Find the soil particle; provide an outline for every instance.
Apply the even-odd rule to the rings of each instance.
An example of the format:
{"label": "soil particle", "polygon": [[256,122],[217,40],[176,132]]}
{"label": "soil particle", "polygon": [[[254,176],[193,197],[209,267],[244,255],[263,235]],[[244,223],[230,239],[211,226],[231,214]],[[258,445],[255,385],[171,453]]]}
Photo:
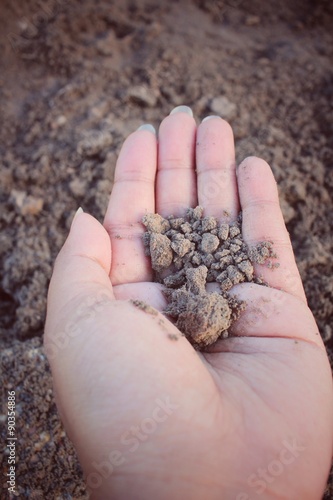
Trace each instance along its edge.
{"label": "soil particle", "polygon": [[143,301],[136,299],[130,301],[134,306],[150,315],[156,316],[158,315],[158,311],[154,308],[148,304]]}
{"label": "soil particle", "polygon": [[149,91],[145,86],[139,85],[141,86],[136,86],[129,89],[128,94],[128,100],[133,102],[133,103],[143,107],[152,107],[156,106],[157,98],[156,94],[151,91]]}
{"label": "soil particle", "polygon": [[200,266],[197,268],[190,268],[186,270],[186,275],[188,286],[188,290],[189,292],[197,295],[205,293],[205,285],[206,283],[208,270],[206,266]]}
{"label": "soil particle", "polygon": [[[244,282],[258,281],[254,276],[253,263],[265,264],[276,257],[270,242],[261,242],[254,247],[249,248],[242,239],[241,228],[241,214],[236,222],[219,224],[215,217],[203,217],[203,207],[189,208],[184,218],[169,216],[166,220],[158,214],[147,214],[142,221],[147,230],[143,237],[146,253],[150,255],[155,276],[155,280],[164,284],[166,288],[164,292],[168,300],[168,304],[164,312],[175,320],[175,324],[196,348],[202,349],[216,341],[221,336],[226,337],[231,323],[236,320],[245,305],[231,297],[228,293],[234,285]],[[214,281],[220,286],[220,292],[206,292],[206,284]]]}
{"label": "soil particle", "polygon": [[181,335],[173,334],[169,333],[168,336],[169,339],[173,341],[175,341],[179,340],[180,336]]}
{"label": "soil particle", "polygon": [[[226,332],[231,323],[231,317],[232,311],[226,298],[215,292],[209,294],[205,293],[198,295],[186,291],[182,294],[179,297],[176,290],[172,297],[172,301],[180,304],[176,326],[184,333],[186,337],[191,339],[192,344],[197,347],[201,348],[214,342],[221,336],[222,332]],[[173,312],[173,310],[170,305],[170,311]],[[170,313],[166,308],[166,314]]]}
{"label": "soil particle", "polygon": [[273,250],[273,247],[271,242],[265,241],[266,242],[261,242],[254,246],[249,249],[249,257],[251,261],[259,264],[263,264],[270,258],[276,258],[277,256]]}
{"label": "soil particle", "polygon": [[210,216],[211,217],[204,217],[202,221],[202,230],[205,231],[210,231],[216,228],[217,226],[217,222],[215,218]]}
{"label": "soil particle", "polygon": [[44,202],[42,198],[35,198],[37,197],[27,195],[25,192],[13,189],[11,192],[11,196],[16,206],[20,212],[23,216],[28,215],[38,215],[41,211],[43,207]]}
{"label": "soil particle", "polygon": [[185,238],[178,240],[173,240],[171,244],[171,248],[181,257],[182,257],[189,252],[189,251],[192,247],[192,245],[191,241]]}
{"label": "soil particle", "polygon": [[232,281],[233,285],[235,285],[244,281],[245,280],[245,276],[237,267],[233,265],[229,265],[227,268],[228,278]]}
{"label": "soil particle", "polygon": [[88,157],[96,156],[104,150],[108,148],[112,143],[112,136],[107,132],[102,132],[94,130],[86,133],[84,138],[78,143],[77,147],[77,151],[80,155]]}
{"label": "soil particle", "polygon": [[227,240],[229,233],[229,225],[224,223],[219,226],[218,233],[218,237],[222,240]]}
{"label": "soil particle", "polygon": [[155,271],[160,271],[170,266],[172,262],[173,256],[171,247],[171,243],[167,236],[159,233],[152,232],[150,239],[150,253],[152,261],[152,266]]}
{"label": "soil particle", "polygon": [[248,260],[244,260],[238,263],[238,269],[243,272],[246,277],[247,281],[252,281],[253,277],[253,267],[250,261]]}
{"label": "soil particle", "polygon": [[214,98],[210,104],[210,108],[213,112],[229,121],[236,117],[237,112],[237,108],[236,104],[232,102],[225,96],[220,96],[215,98]]}
{"label": "soil particle", "polygon": [[170,223],[158,214],[148,214],[143,217],[143,222],[149,231],[157,233],[162,233],[167,232],[170,228]]}
{"label": "soil particle", "polygon": [[213,235],[209,233],[204,233],[202,236],[201,245],[201,249],[203,252],[208,254],[214,252],[218,247],[220,242],[217,236]]}

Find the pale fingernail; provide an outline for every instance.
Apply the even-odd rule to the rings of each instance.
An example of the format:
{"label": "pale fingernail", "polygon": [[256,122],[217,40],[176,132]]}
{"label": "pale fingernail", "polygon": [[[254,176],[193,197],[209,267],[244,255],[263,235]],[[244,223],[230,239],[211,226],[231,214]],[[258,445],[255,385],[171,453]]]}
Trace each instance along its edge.
{"label": "pale fingernail", "polygon": [[202,120],[202,123],[204,123],[204,122],[213,118],[221,118],[220,116],[216,115],[210,115],[206,117]]}
{"label": "pale fingernail", "polygon": [[73,219],[72,223],[73,221],[74,223],[74,221],[78,215],[79,215],[84,212],[82,208],[83,207],[79,207],[75,213]]}
{"label": "pale fingernail", "polygon": [[150,124],[145,124],[141,125],[137,130],[139,131],[142,130],[146,130],[151,132],[156,135],[156,131],[154,126]]}
{"label": "pale fingernail", "polygon": [[170,115],[172,115],[176,113],[186,113],[192,117],[193,117],[193,113],[191,108],[187,106],[183,105],[182,105],[175,107],[170,113]]}

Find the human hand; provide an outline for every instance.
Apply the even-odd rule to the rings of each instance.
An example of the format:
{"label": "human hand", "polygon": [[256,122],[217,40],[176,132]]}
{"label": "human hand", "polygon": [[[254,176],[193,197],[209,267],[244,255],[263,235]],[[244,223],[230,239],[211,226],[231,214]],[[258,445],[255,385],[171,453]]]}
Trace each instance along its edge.
{"label": "human hand", "polygon": [[[269,166],[259,158],[246,158],[236,170],[233,135],[230,126],[220,118],[214,116],[197,127],[191,114],[182,107],[162,121],[158,136],[145,128],[132,133],[124,143],[117,163],[114,184],[103,226],[89,214],[79,213],[74,219],[68,238],[57,259],[49,290],[45,345],[52,369],[58,407],[64,423],[78,453],[92,497],[98,499],[173,499],[246,500],[259,498],[297,500],[320,499],[324,490],[331,460],[333,435],[332,424],[333,409],[331,372],[324,347],[312,314],[308,308],[289,238],[279,206],[276,184]],[[233,328],[233,336],[217,342],[205,353],[197,352],[160,311],[157,315],[136,308],[131,299],[140,299],[162,312],[166,304],[160,284],[152,283],[152,269],[143,247],[141,217],[149,212],[183,215],[185,207],[202,205],[206,215],[235,219],[240,209],[243,213],[242,233],[249,246],[263,240],[272,240],[280,265],[276,270],[256,264],[255,269],[269,284],[270,288],[247,282],[236,286],[231,291],[247,303],[246,309]]]}

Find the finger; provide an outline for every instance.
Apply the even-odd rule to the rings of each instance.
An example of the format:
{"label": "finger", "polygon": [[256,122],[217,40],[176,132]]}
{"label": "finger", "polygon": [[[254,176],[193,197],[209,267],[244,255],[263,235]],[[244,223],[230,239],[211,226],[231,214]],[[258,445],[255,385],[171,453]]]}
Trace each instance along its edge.
{"label": "finger", "polygon": [[269,166],[264,160],[253,157],[248,157],[240,165],[237,171],[239,195],[243,215],[242,230],[244,239],[248,245],[252,247],[263,241],[269,241],[273,243],[273,248],[277,255],[276,261],[280,266],[276,268],[271,268],[266,264],[254,264],[256,275],[261,276],[270,286],[286,291],[306,301],[303,286],[295,260],[289,234],[286,228],[280,207],[277,186],[272,172]]}
{"label": "finger", "polygon": [[70,315],[82,320],[82,315],[87,313],[92,314],[95,309],[99,307],[101,303],[112,301],[114,297],[109,275],[111,263],[111,255],[110,240],[108,234],[100,223],[88,214],[78,213],[74,219],[67,239],[56,260],[49,289],[45,333],[45,341],[47,348],[47,354],[53,354],[69,343],[74,334],[71,330],[66,331],[58,325],[67,324],[66,318]]}
{"label": "finger", "polygon": [[204,120],[199,126],[197,132],[196,162],[197,172],[198,198],[199,204],[203,206],[205,215],[211,215],[223,220],[235,220],[239,211],[239,206],[235,168],[235,154],[233,133],[230,125],[219,117],[212,116]]}
{"label": "finger", "polygon": [[151,279],[151,268],[150,263],[144,252],[144,247],[142,243],[142,235],[144,231],[141,220],[146,213],[155,211],[155,181],[157,157],[157,148],[156,135],[149,130],[137,130],[127,138],[121,150],[116,166],[114,182],[107,211],[104,221],[104,225],[110,236],[113,254],[111,273],[112,284],[116,285],[121,283],[147,281]]}
{"label": "finger", "polygon": [[196,192],[196,179],[194,165],[194,161],[196,126],[191,110],[186,106],[179,106],[172,111],[170,115],[163,120],[159,129],[158,169],[156,187],[156,202],[157,210],[162,216],[173,215],[183,215],[187,207],[195,207],[197,203]]}

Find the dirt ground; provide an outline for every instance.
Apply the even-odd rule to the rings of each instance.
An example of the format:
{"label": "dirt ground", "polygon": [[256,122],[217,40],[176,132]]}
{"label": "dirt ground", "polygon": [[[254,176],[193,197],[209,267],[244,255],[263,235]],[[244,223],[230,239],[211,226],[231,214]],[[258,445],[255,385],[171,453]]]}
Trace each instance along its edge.
{"label": "dirt ground", "polygon": [[[270,2],[236,0],[222,1],[196,0],[142,1],[82,0],[2,0],[0,8],[0,317],[1,383],[4,398],[8,390],[16,389],[17,407],[17,488],[21,499],[86,499],[87,495],[75,453],[63,430],[56,411],[49,368],[41,347],[47,288],[54,260],[64,240],[74,213],[79,206],[102,220],[111,188],[116,157],[124,137],[146,121],[156,125],[175,105],[184,104],[191,106],[198,121],[208,114],[221,114],[231,122],[235,132],[238,160],[255,153],[271,163],[279,185],[282,204],[309,302],[328,347],[332,348],[333,291],[332,274],[332,219],[333,99],[333,10],[331,1],[289,0]],[[333,500],[333,483],[331,479],[325,498]],[[5,438],[4,402],[0,418]],[[7,485],[1,476],[0,495]]]}

